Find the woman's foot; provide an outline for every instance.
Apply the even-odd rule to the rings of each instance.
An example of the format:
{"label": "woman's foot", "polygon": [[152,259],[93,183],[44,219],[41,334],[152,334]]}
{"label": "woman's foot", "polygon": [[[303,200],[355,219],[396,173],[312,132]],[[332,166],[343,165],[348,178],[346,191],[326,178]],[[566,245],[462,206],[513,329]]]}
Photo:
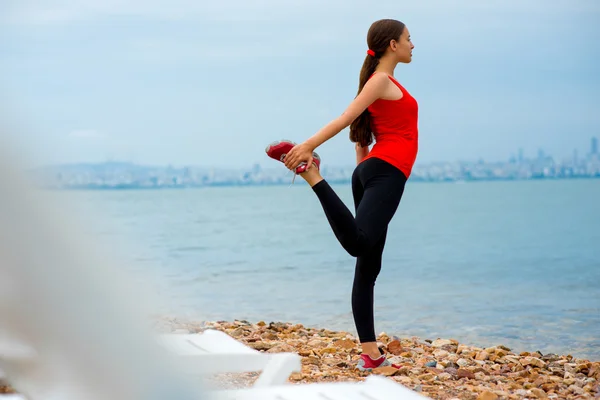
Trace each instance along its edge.
{"label": "woman's foot", "polygon": [[[319,155],[315,152],[313,152],[313,161],[312,163],[315,168],[311,168],[306,172],[307,164],[304,162],[297,166],[295,170],[295,174],[299,174],[312,186],[322,180],[319,171],[321,160]],[[271,143],[267,146],[265,150],[268,156],[283,163],[286,155],[297,143],[287,140],[282,140]]]}
{"label": "woman's foot", "polygon": [[383,367],[390,366],[399,370],[400,366],[393,364],[383,355],[378,358],[373,358],[367,354],[362,353],[358,362],[356,368],[361,371],[371,372],[373,369]]}

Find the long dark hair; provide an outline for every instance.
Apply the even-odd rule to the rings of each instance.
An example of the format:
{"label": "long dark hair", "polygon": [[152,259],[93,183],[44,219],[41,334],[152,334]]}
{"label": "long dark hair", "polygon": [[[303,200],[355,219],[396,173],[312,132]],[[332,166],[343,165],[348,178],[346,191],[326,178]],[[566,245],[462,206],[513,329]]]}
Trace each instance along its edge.
{"label": "long dark hair", "polygon": [[[405,28],[405,24],[399,21],[391,19],[382,19],[373,23],[368,31],[367,38],[368,49],[373,51],[374,55],[367,54],[360,72],[359,85],[357,96],[361,91],[369,78],[375,71],[380,58],[384,54],[392,40],[398,40],[402,34]],[[350,140],[356,143],[360,143],[361,147],[365,147],[371,144],[373,140],[373,136],[371,128],[371,119],[369,111],[367,109],[350,124]]]}

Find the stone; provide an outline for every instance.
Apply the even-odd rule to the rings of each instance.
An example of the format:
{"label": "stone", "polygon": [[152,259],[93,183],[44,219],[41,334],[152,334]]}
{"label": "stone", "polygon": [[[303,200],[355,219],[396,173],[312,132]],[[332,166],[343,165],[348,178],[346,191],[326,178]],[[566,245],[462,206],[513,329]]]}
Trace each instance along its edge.
{"label": "stone", "polygon": [[371,371],[375,374],[387,376],[392,376],[398,374],[399,370],[391,366],[385,366],[387,367],[383,367],[375,368]]}
{"label": "stone", "polygon": [[537,388],[533,388],[529,390],[532,394],[536,396],[536,398],[544,399],[548,397],[545,391],[541,389]]}
{"label": "stone", "polygon": [[320,348],[325,347],[327,346],[327,342],[326,342],[321,339],[313,339],[306,344],[309,346],[315,348]]}
{"label": "stone", "polygon": [[356,348],[357,346],[355,342],[349,339],[341,339],[334,342],[334,346],[341,348],[345,350],[350,350]]}
{"label": "stone", "polygon": [[466,359],[462,358],[458,360],[457,360],[456,364],[460,367],[465,367],[469,365],[469,363]]}
{"label": "stone", "polygon": [[262,351],[266,351],[274,347],[274,344],[272,344],[260,341],[255,342],[249,343],[248,342],[248,346],[256,350]]}
{"label": "stone", "polygon": [[267,340],[278,340],[278,337],[275,333],[271,332],[266,332],[261,335],[261,337],[262,339]]}
{"label": "stone", "polygon": [[458,363],[452,362],[450,361],[445,364],[445,368],[453,368],[457,369],[461,367],[457,364]]}
{"label": "stone", "polygon": [[434,358],[435,356],[437,360],[445,358],[450,354],[448,351],[441,349],[440,349],[433,352]]}
{"label": "stone", "polygon": [[296,351],[294,347],[288,344],[284,343],[280,343],[271,348],[267,350],[267,353],[293,353]]}
{"label": "stone", "polygon": [[450,380],[454,378],[451,374],[447,372],[444,372],[438,375],[439,380],[444,381]]}
{"label": "stone", "polygon": [[394,341],[389,342],[387,346],[387,351],[392,354],[397,356],[401,355],[404,352],[400,341],[396,340],[392,340]]}
{"label": "stone", "polygon": [[483,391],[477,398],[477,400],[496,400],[500,397],[494,393],[487,391]]}
{"label": "stone", "polygon": [[451,345],[454,343],[450,340],[446,339],[437,339],[431,343],[431,345],[432,347],[439,348],[446,345]]}
{"label": "stone", "polygon": [[540,359],[533,357],[527,356],[520,360],[520,363],[524,366],[530,365],[533,366],[540,368],[544,368],[546,365],[546,363]]}
{"label": "stone", "polygon": [[471,371],[464,369],[460,368],[462,369],[458,369],[457,374],[458,377],[461,378],[475,379],[475,374]]}

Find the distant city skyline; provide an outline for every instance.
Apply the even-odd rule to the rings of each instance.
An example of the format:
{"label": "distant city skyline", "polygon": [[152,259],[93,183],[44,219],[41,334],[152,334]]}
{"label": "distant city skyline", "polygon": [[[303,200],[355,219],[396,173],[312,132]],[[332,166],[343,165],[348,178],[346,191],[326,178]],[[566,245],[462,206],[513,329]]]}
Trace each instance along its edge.
{"label": "distant city skyline", "polygon": [[[258,163],[242,168],[189,165],[184,166],[162,165],[142,165],[125,162],[107,162],[88,164],[71,164],[45,167],[31,171],[34,178],[42,187],[58,189],[117,190],[187,188],[217,186],[257,186],[288,184],[292,175],[280,163],[272,162],[265,168]],[[521,152],[507,161],[491,162],[483,160],[425,163],[416,164],[409,179],[414,182],[439,182],[509,180],[571,179],[600,179],[600,155],[597,148],[597,139],[593,138],[590,143],[590,150],[587,155],[580,157],[576,152],[570,157],[557,158],[547,154],[541,148],[535,157],[527,157]],[[349,183],[355,166],[329,165],[321,164],[321,174],[331,183]]]}
{"label": "distant city skyline", "polygon": [[[574,159],[600,153],[598,146],[598,137],[592,136],[588,141],[587,148],[579,148],[573,147],[572,151],[564,151],[559,154],[553,154],[545,150],[545,146],[538,146],[528,152],[521,147],[515,151],[503,157],[496,159],[487,159],[476,155],[470,158],[423,161],[417,160],[416,165],[423,165],[435,163],[474,162],[481,160],[488,162],[495,162],[518,161],[536,159],[543,157],[550,157],[558,161],[569,159]],[[213,167],[226,168],[228,165],[216,165],[204,164],[200,162],[196,163],[186,163],[168,162],[163,164],[139,162],[130,159],[108,158],[107,159],[96,161],[83,161],[71,163],[55,163],[36,166],[36,168],[41,168],[56,165],[81,164],[99,164],[109,162],[120,162],[151,166],[166,166],[170,165],[178,167],[192,166],[199,167]],[[272,167],[277,167],[277,164],[263,153],[258,161],[248,164],[251,165],[260,165],[267,168]],[[349,165],[348,161],[346,164],[329,164],[336,167]],[[247,167],[249,165],[240,167],[232,165],[232,169]],[[355,164],[354,158],[350,164]]]}

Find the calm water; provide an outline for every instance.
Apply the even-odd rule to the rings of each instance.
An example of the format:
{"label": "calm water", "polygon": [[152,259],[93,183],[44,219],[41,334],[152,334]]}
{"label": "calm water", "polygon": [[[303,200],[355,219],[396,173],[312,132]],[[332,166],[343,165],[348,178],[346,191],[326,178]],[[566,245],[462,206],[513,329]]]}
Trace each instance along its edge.
{"label": "calm water", "polygon": [[[408,186],[398,212],[389,229],[383,269],[376,286],[376,331],[434,339],[442,336],[481,346],[504,344],[518,350],[566,353],[600,360],[600,180],[575,180],[452,184],[413,183]],[[340,248],[311,189],[301,183],[291,187],[210,188],[187,190],[138,191],[58,192],[51,194],[75,206],[74,213],[79,213],[91,235],[104,240],[125,255],[131,270],[144,276],[169,307],[160,311],[175,316],[204,320],[222,319],[279,320],[354,331],[349,299],[355,261]],[[352,207],[350,186],[334,186],[347,205]]]}

